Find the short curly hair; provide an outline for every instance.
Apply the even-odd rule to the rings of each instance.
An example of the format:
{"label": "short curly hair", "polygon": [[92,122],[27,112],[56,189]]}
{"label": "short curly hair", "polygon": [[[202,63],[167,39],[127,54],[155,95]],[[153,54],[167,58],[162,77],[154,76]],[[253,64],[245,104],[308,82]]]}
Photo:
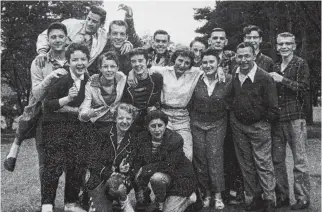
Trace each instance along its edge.
{"label": "short curly hair", "polygon": [[118,114],[119,109],[125,110],[127,112],[132,115],[133,119],[135,119],[138,114],[139,110],[134,106],[130,104],[124,103],[120,103],[117,107],[114,113],[114,117],[115,121]]}
{"label": "short curly hair", "polygon": [[145,119],[147,127],[151,121],[155,119],[161,119],[165,124],[166,126],[168,123],[168,119],[169,119],[167,115],[163,112],[161,110],[157,109],[158,110],[153,110],[148,113]]}
{"label": "short curly hair", "polygon": [[171,61],[174,65],[175,63],[175,62],[177,58],[177,57],[182,56],[182,57],[186,57],[190,58],[191,61],[190,68],[193,66],[194,56],[193,52],[189,50],[189,48],[187,47],[188,49],[184,48],[179,49],[175,51],[171,58]]}
{"label": "short curly hair", "polygon": [[115,51],[109,51],[105,53],[101,55],[100,55],[97,62],[98,68],[101,68],[103,59],[105,58],[105,60],[114,60],[118,67],[119,67],[119,58],[116,53]]}
{"label": "short curly hair", "polygon": [[66,58],[69,63],[71,55],[71,54],[78,50],[84,52],[82,53],[86,54],[87,59],[90,60],[90,53],[89,49],[85,45],[78,43],[71,43],[68,47],[66,52],[65,55]]}

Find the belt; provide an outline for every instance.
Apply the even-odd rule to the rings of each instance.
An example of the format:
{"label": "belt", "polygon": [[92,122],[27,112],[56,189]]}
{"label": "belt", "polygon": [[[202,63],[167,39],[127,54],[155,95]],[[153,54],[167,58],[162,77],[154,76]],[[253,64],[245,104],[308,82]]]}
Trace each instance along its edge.
{"label": "belt", "polygon": [[162,104],[161,107],[161,108],[166,109],[188,109],[185,107],[175,107],[167,105]]}

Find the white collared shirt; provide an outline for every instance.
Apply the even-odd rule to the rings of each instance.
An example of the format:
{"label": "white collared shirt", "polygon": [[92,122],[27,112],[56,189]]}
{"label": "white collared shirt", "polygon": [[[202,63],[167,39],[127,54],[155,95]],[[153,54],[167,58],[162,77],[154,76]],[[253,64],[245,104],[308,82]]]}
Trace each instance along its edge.
{"label": "white collared shirt", "polygon": [[162,91],[161,100],[162,104],[168,105],[168,106],[181,108],[186,107],[190,100],[193,93],[195,87],[200,77],[203,72],[197,67],[193,67],[189,70],[185,71],[178,79],[173,66],[169,67],[170,66],[160,67],[154,66],[149,69],[151,73],[155,72],[160,73],[163,77],[163,87]]}
{"label": "white collared shirt", "polygon": [[74,81],[74,83],[78,91],[80,90],[81,82],[83,79],[84,81],[84,74],[83,74],[79,77],[78,77],[71,71],[70,70],[71,77]]}
{"label": "white collared shirt", "polygon": [[218,81],[218,76],[216,76],[216,79],[214,81],[210,82],[207,76],[207,75],[204,74],[203,76],[203,80],[205,83],[207,87],[208,95],[209,96],[211,96]]}
{"label": "white collared shirt", "polygon": [[238,76],[241,86],[242,86],[246,79],[249,78],[252,82],[252,83],[254,82],[254,78],[256,73],[257,67],[257,65],[254,61],[254,65],[253,68],[249,71],[247,75],[244,75],[244,74],[240,72],[240,67],[237,68],[236,73],[237,74],[238,72]]}

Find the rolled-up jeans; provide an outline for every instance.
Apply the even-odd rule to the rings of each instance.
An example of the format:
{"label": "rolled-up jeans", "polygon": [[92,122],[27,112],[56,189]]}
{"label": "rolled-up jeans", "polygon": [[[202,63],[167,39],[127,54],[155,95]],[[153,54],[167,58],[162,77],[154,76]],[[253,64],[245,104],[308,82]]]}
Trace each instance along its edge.
{"label": "rolled-up jeans", "polygon": [[168,129],[173,130],[180,134],[183,138],[184,142],[183,149],[184,152],[186,157],[191,161],[192,161],[193,155],[193,146],[191,130],[190,125],[190,120],[189,113],[187,109],[164,109],[163,107],[162,111],[169,117],[169,121],[167,127]]}

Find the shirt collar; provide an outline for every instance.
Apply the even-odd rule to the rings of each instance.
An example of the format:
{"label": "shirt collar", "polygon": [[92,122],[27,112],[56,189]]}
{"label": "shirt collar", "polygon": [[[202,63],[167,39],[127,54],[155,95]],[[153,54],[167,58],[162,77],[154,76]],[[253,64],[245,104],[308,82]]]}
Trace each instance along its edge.
{"label": "shirt collar", "polygon": [[[254,82],[254,78],[256,73],[257,67],[257,65],[254,61],[254,65],[253,67],[246,76],[246,77],[249,77],[250,78],[252,82]],[[240,72],[240,67],[238,67],[236,71],[236,74],[240,74],[245,76],[245,75]]]}
{"label": "shirt collar", "polygon": [[83,74],[79,77],[78,77],[70,70],[71,77],[74,81],[79,80],[84,80],[84,74]]}
{"label": "shirt collar", "polygon": [[[208,78],[206,74],[204,72],[201,76],[201,79],[205,80],[206,77],[208,81]],[[218,80],[218,73],[216,73],[215,78],[215,80]]]}

